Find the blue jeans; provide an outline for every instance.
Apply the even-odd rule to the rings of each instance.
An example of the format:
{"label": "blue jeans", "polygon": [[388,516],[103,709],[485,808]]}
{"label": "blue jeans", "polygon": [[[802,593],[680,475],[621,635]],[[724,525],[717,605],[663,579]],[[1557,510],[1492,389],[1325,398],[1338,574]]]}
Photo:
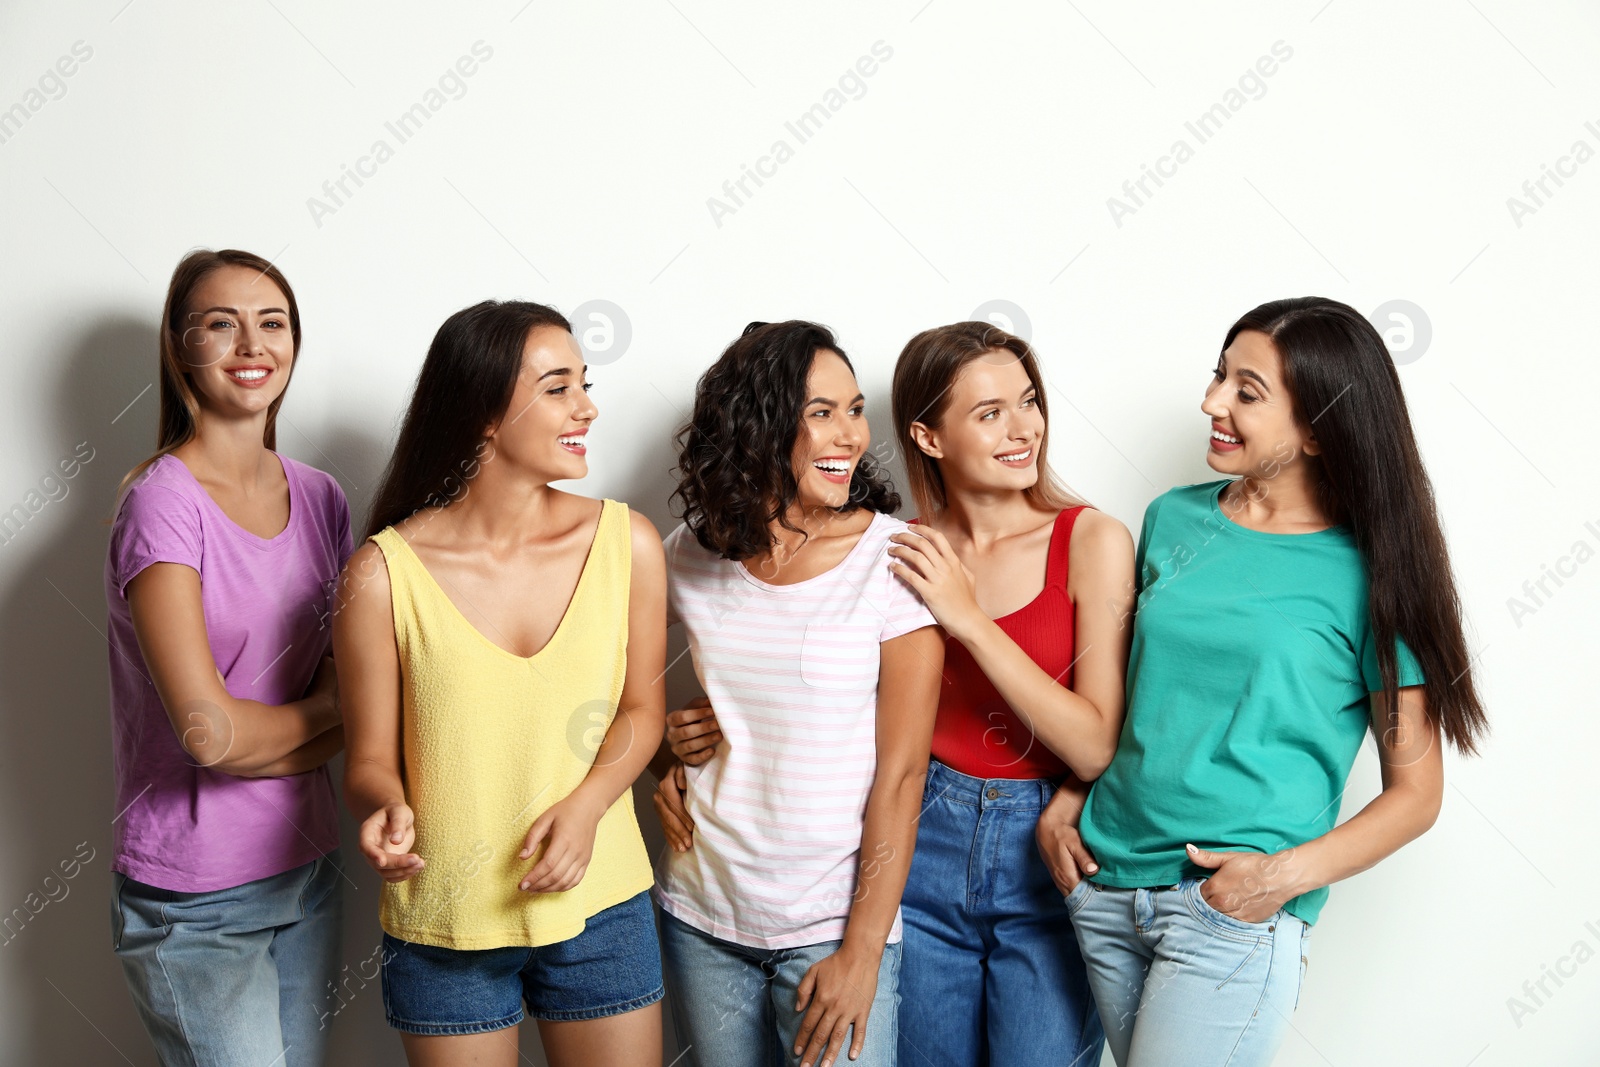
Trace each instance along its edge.
{"label": "blue jeans", "polygon": [[1119,889],[1082,881],[1066,898],[1113,1054],[1120,1067],[1223,1067],[1266,1067],[1284,1038],[1303,982],[1310,927],[1283,909],[1261,923],[1247,923],[1215,910],[1201,895],[1202,879],[1186,878],[1172,887]]}
{"label": "blue jeans", "polygon": [[516,1025],[524,1019],[523,1003],[535,1018],[547,1021],[587,1021],[642,1009],[664,997],[659,947],[648,890],[587,918],[584,931],[568,939],[543,946],[461,950],[409,942],[383,934],[382,984],[388,1024],[402,1032],[425,1035],[461,1035],[488,1032]]}
{"label": "blue jeans", "polygon": [[908,1067],[984,1067],[1098,1067],[1103,1046],[1102,1032],[1068,911],[1037,849],[1035,831],[1039,817],[1056,790],[1047,780],[978,779],[932,760],[927,779],[916,847],[902,904],[905,954],[901,979],[900,1062]]}
{"label": "blue jeans", "polygon": [[[680,1043],[686,1047],[686,1067],[784,1067],[801,1062],[792,1052],[804,1013],[795,1012],[799,984],[810,967],[841,947],[837,941],[786,949],[757,949],[718,939],[658,910],[664,967],[671,992],[670,1003]],[[861,1055],[853,1062],[847,1057],[854,1033],[847,1031],[844,1048],[836,1054],[835,1067],[895,1067],[900,942],[885,946]]]}
{"label": "blue jeans", "polygon": [[339,970],[343,871],[337,851],[287,872],[228,889],[197,893],[163,890],[113,873],[112,917],[113,943],[136,1007],[164,1067],[319,1067],[324,1061],[331,1014],[340,1006],[329,994]]}

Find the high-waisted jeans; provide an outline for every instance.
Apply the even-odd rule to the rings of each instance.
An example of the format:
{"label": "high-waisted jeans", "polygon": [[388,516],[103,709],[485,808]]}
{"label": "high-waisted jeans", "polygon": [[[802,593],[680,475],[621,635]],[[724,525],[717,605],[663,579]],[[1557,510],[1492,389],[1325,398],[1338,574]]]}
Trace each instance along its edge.
{"label": "high-waisted jeans", "polygon": [[933,760],[928,773],[915,853],[903,899],[904,955],[901,979],[900,1067],[1096,1067],[1104,1041],[1069,913],[1038,851],[1035,832],[1039,817],[1056,790],[1048,780],[976,779]]}

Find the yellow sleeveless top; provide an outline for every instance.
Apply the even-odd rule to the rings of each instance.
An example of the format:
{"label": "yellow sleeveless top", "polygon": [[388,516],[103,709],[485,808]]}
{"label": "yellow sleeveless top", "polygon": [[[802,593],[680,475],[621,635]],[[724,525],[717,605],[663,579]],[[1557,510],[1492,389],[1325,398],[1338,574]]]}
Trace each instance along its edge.
{"label": "yellow sleeveless top", "polygon": [[583,781],[617,709],[625,677],[632,534],[626,505],[605,499],[593,543],[565,614],[547,645],[531,658],[518,657],[491,642],[465,619],[393,526],[373,536],[387,561],[402,682],[402,778],[407,803],[415,813],[415,851],[427,864],[415,878],[383,886],[379,921],[386,932],[405,941],[465,950],[539,946],[570,939],[583,931],[588,917],[651,888],[652,871],[635,816],[631,791],[625,791],[600,820],[590,865],[579,885],[566,892],[529,894],[517,888],[538,857],[519,859],[524,837],[534,820]]}

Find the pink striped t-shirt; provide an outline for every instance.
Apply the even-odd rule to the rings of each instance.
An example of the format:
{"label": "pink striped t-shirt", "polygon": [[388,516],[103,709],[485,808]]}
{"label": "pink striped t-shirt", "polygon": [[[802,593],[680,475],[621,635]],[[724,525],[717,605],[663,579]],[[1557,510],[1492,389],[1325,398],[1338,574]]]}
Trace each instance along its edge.
{"label": "pink striped t-shirt", "polygon": [[[696,826],[693,847],[683,854],[668,849],[658,874],[657,900],[675,918],[723,940],[771,950],[842,940],[856,885],[866,804],[876,772],[876,715],[880,643],[936,622],[915,592],[889,570],[889,538],[907,524],[878,513],[842,562],[821,575],[790,585],[769,585],[742,564],[709,554],[683,525],[666,538],[671,607],[686,629],[696,673],[717,715],[724,739],[710,761],[688,769],[688,808]],[[899,941],[902,927],[898,913],[888,941]]]}

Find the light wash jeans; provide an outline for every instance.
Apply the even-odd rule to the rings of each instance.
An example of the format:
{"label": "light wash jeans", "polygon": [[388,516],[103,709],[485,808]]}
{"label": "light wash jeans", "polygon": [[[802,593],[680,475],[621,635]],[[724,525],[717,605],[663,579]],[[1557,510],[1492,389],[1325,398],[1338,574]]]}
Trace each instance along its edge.
{"label": "light wash jeans", "polygon": [[[674,1021],[685,1055],[682,1067],[791,1067],[801,1062],[792,1052],[804,1014],[794,1011],[800,982],[811,966],[840,948],[837,941],[786,949],[757,949],[718,939],[659,910],[663,962]],[[843,1050],[836,1053],[834,1067],[896,1067],[898,984],[901,956],[901,943],[885,946],[861,1054],[854,1062],[847,1057],[854,1032],[847,1030]]]}
{"label": "light wash jeans", "polygon": [[337,851],[287,872],[230,889],[193,893],[163,890],[115,874],[111,908],[113,943],[136,1007],[164,1067],[319,1067],[324,1062],[331,1015],[341,1004],[329,991],[339,969],[343,872]]}
{"label": "light wash jeans", "polygon": [[1035,832],[1042,811],[1056,791],[1047,779],[972,778],[935,760],[930,762],[914,854],[903,898],[904,954],[900,988],[900,1062],[909,1067],[1099,1067],[1103,1044],[1100,1024],[1069,914],[1037,847]]}
{"label": "light wash jeans", "polygon": [[1266,921],[1249,924],[1213,909],[1200,892],[1202,880],[1189,878],[1169,887],[1120,889],[1082,881],[1066,898],[1108,1041],[1119,1067],[1267,1067],[1287,1032],[1303,981],[1310,929],[1303,921],[1281,909]]}

